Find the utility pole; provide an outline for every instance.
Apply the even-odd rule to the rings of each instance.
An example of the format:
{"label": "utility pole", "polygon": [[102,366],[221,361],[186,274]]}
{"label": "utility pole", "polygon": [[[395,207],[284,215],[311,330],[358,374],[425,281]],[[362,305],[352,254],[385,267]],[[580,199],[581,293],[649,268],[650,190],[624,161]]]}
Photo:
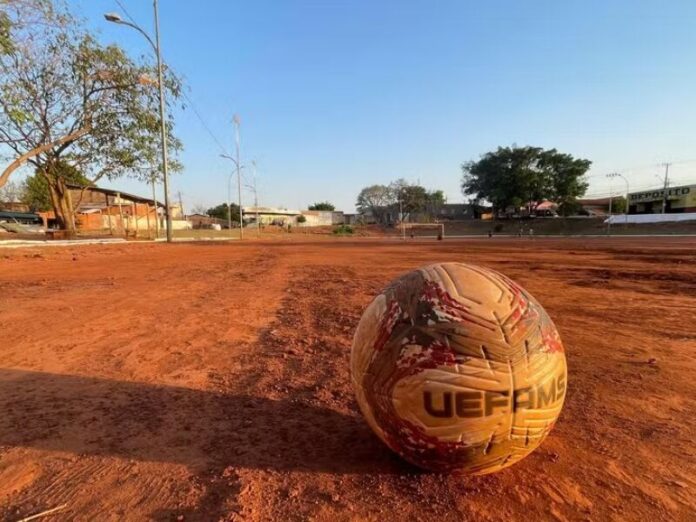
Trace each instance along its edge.
{"label": "utility pole", "polygon": [[625,223],[628,224],[628,216],[630,209],[630,191],[629,182],[627,178],[620,173],[613,173],[607,174],[607,178],[614,178],[618,177],[624,180],[626,187],[626,200],[625,219]]}
{"label": "utility pole", "polygon": [[159,209],[158,203],[156,197],[156,190],[155,177],[153,176],[151,180],[152,188],[153,200],[155,208],[155,236],[159,239],[159,215],[158,211]]}
{"label": "utility pole", "polygon": [[240,118],[236,113],[233,118],[233,122],[235,126],[236,163],[238,192],[239,211],[240,227],[240,240],[243,239],[243,220],[242,197],[241,185],[240,154]]}
{"label": "utility pole", "polygon": [[612,211],[613,193],[611,185],[610,184],[609,197],[609,210],[608,208],[609,217],[607,225],[607,231],[608,235],[611,235],[611,221]]}
{"label": "utility pole", "polygon": [[227,208],[228,228],[230,236],[232,235],[232,231],[231,210],[231,193],[232,173],[228,176],[227,193]]}
{"label": "utility pole", "polygon": [[253,171],[253,183],[254,199],[255,217],[257,232],[257,236],[260,235],[259,210],[258,209],[257,179],[256,176],[257,172],[256,167],[256,161],[254,160],[252,161]]}
{"label": "utility pole", "polygon": [[157,59],[159,100],[160,130],[162,163],[164,194],[164,201],[166,217],[166,234],[167,242],[172,242],[172,224],[168,180],[168,164],[167,135],[165,115],[165,107],[163,77],[159,27],[158,4],[158,0],[153,0],[155,31],[155,41],[140,27],[134,23],[123,20],[119,14],[115,13],[107,13],[103,16],[109,22],[131,27],[141,33],[152,47]]}
{"label": "utility pole", "polygon": [[153,0],[155,26],[156,46],[158,73],[159,103],[162,158],[163,167],[163,182],[166,217],[166,234],[167,242],[171,243],[173,241],[172,228],[172,220],[169,196],[168,173],[167,129],[166,131],[165,108],[163,79],[160,38],[158,10],[158,0]]}
{"label": "utility pole", "polygon": [[671,163],[665,162],[663,164],[665,168],[664,182],[663,195],[662,210],[662,214],[666,214],[666,210],[668,195],[669,179],[668,181],[669,169]]}
{"label": "utility pole", "polygon": [[400,188],[399,194],[399,198],[400,218],[400,222],[402,234],[402,240],[406,240],[405,232],[405,228],[403,218],[403,196],[402,191]]}

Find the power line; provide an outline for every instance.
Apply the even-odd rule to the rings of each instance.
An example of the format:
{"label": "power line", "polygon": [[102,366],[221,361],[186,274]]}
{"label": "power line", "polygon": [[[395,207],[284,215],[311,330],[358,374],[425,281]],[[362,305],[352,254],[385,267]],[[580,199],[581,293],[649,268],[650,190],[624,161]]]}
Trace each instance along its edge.
{"label": "power line", "polygon": [[[184,89],[181,89],[181,94],[188,103],[201,124],[208,134],[224,154],[228,152],[212,131],[192,100],[188,95]],[[114,0],[117,5],[118,5],[125,15],[133,24],[138,25],[134,18],[130,14],[124,4],[119,0]],[[180,77],[170,67],[170,72],[174,75],[179,82],[183,84],[183,79]],[[163,59],[163,63],[167,63]]]}
{"label": "power line", "polygon": [[133,23],[137,25],[137,24],[126,8],[122,3],[120,0],[115,0],[116,4],[120,7],[128,19]]}

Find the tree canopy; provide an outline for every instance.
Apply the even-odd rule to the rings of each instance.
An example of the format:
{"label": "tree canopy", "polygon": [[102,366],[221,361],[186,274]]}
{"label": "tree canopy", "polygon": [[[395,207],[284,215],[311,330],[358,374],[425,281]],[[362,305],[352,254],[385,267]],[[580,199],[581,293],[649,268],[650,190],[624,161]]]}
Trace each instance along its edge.
{"label": "tree canopy", "polygon": [[545,150],[538,147],[500,147],[495,151],[486,153],[477,161],[471,161],[463,164],[462,192],[476,200],[484,199],[491,203],[496,213],[505,212],[511,209],[515,211],[524,206],[532,212],[540,201],[547,199],[558,203],[562,208],[570,206],[587,191],[588,184],[583,177],[591,165],[589,160],[575,158],[568,154],[561,153],[554,149]]}
{"label": "tree canopy", "polygon": [[[61,3],[42,0],[22,0],[3,4],[3,17],[0,23],[0,144],[12,150],[18,159],[29,162],[45,179],[56,216],[62,227],[72,230],[74,226],[73,205],[60,164],[69,164],[77,168],[93,183],[102,178],[111,179],[126,175],[149,180],[161,171],[158,99],[156,66],[134,61],[117,45],[102,46]],[[180,83],[169,70],[165,70],[164,81],[169,105],[175,102],[180,93]],[[170,113],[166,126],[168,130],[168,146],[175,154],[182,144],[172,133],[173,120]],[[181,167],[174,159],[171,170]],[[32,24],[26,22],[30,12]]]}
{"label": "tree canopy", "polygon": [[386,222],[403,211],[404,216],[410,216],[414,214],[426,214],[431,217],[435,215],[439,209],[445,202],[444,194],[441,190],[431,191],[417,184],[411,184],[403,179],[398,179],[387,185],[373,185],[362,189],[357,198],[356,206],[360,213],[370,212],[377,222]]}
{"label": "tree canopy", "polygon": [[[52,209],[52,202],[48,183],[45,176],[43,176],[41,171],[37,169],[34,175],[28,176],[24,181],[21,192],[21,201],[29,206],[33,211],[47,211]],[[75,185],[83,187],[90,185],[90,182],[75,166],[60,160],[54,166],[55,174],[65,181],[66,185]]]}
{"label": "tree canopy", "polygon": [[308,207],[308,210],[319,211],[333,211],[335,210],[335,206],[331,203],[327,201],[322,201],[324,202],[317,202],[313,204]]}
{"label": "tree canopy", "polygon": [[[228,220],[228,207],[227,203],[222,203],[214,207],[210,208],[206,212],[208,216],[225,220]],[[231,219],[232,223],[239,224],[239,206],[234,203],[230,204]]]}

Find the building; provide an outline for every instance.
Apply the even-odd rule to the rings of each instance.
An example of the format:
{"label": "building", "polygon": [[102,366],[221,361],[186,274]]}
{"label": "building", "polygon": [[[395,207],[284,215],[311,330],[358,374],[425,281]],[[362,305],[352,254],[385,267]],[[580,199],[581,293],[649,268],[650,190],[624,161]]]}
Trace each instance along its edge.
{"label": "building", "polygon": [[607,198],[581,199],[577,200],[578,203],[586,213],[586,215],[598,217],[604,217],[609,215],[609,209],[610,197],[605,197]]}
{"label": "building", "polygon": [[260,224],[265,225],[276,225],[280,226],[293,225],[297,224],[297,217],[303,213],[301,211],[282,208],[268,207],[257,207],[249,206],[243,208],[243,217],[245,224],[256,223],[257,219]]}
{"label": "building", "polygon": [[304,223],[301,223],[301,226],[327,226],[344,224],[344,214],[340,211],[321,211],[305,210],[301,212],[305,219]]}
{"label": "building", "polygon": [[209,216],[207,215],[195,213],[187,216],[187,220],[190,222],[193,229],[199,229],[224,228],[228,228],[228,220]]}
{"label": "building", "polygon": [[[108,231],[112,234],[138,235],[142,231],[164,230],[166,226],[166,220],[164,206],[162,202],[116,190],[92,186],[82,187],[75,185],[69,185],[70,199],[75,210],[75,225],[78,230],[87,232]],[[173,217],[172,226],[174,230],[191,228],[191,224],[181,218],[181,211],[176,212],[177,207],[171,207]],[[45,228],[56,228],[56,218],[53,211],[37,212],[42,217]]]}
{"label": "building", "polygon": [[683,213],[696,212],[696,185],[684,185],[686,186],[668,187],[665,199],[665,189],[660,189],[631,193],[629,195],[629,214],[653,214],[662,213],[663,203],[666,198],[665,213]]}

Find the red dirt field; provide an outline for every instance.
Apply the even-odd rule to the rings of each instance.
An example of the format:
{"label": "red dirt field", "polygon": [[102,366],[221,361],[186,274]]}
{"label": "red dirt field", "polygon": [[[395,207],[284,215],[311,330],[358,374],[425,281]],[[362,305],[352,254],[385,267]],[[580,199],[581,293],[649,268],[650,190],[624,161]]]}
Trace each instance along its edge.
{"label": "red dirt field", "polygon": [[[696,239],[672,238],[470,240],[466,241],[324,240],[300,237],[292,241],[230,243],[132,244],[0,250],[0,519],[12,521],[65,503],[65,509],[43,520],[119,521],[126,520],[314,520],[334,522],[352,520],[616,520],[695,520],[696,514]],[[536,452],[510,468],[484,478],[424,473],[400,461],[372,433],[359,413],[350,386],[348,361],[352,335],[364,307],[395,275],[440,260],[484,264],[517,280],[542,303],[559,328],[568,356],[569,385],[565,408],[553,432]]]}

